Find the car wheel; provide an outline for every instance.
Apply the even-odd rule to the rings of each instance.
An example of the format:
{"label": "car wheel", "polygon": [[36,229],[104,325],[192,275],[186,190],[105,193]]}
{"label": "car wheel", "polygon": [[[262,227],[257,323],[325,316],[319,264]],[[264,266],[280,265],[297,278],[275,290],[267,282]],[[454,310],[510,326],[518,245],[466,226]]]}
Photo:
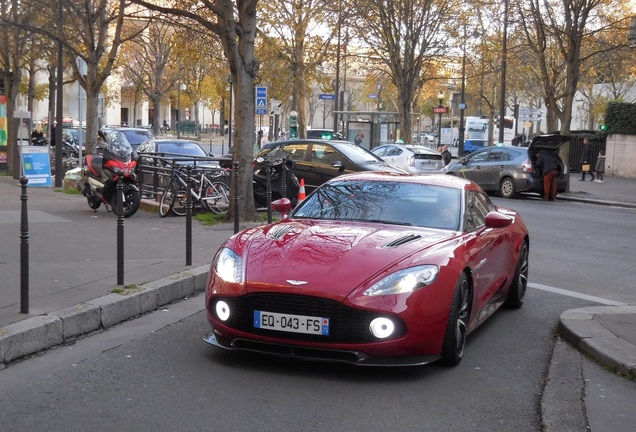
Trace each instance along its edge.
{"label": "car wheel", "polygon": [[505,177],[500,184],[499,193],[501,197],[506,198],[514,198],[516,194],[516,189],[515,184],[513,179],[509,177]]}
{"label": "car wheel", "polygon": [[467,335],[471,304],[471,297],[470,286],[466,276],[463,272],[459,278],[456,287],[452,302],[445,335],[444,342],[442,347],[441,358],[442,363],[448,366],[455,366],[462,360]]}
{"label": "car wheel", "polygon": [[522,244],[516,269],[513,281],[509,290],[507,299],[504,304],[507,307],[515,309],[521,308],[524,302],[528,282],[529,260],[529,249],[527,241],[524,240],[523,244]]}

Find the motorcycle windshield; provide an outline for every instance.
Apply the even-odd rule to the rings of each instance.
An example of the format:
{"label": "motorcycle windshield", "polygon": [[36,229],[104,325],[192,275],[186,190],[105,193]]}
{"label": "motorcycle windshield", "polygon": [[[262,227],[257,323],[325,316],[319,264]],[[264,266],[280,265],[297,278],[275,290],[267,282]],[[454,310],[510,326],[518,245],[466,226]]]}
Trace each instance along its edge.
{"label": "motorcycle windshield", "polygon": [[112,134],[108,138],[107,146],[106,150],[113,155],[121,159],[130,159],[132,154],[133,150],[131,145],[124,134],[120,132]]}

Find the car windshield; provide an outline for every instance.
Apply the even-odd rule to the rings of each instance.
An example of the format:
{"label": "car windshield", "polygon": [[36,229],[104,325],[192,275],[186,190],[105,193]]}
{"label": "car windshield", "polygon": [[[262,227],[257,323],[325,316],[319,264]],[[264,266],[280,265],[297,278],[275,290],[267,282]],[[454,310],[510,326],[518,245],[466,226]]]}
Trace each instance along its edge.
{"label": "car windshield", "polygon": [[158,144],[157,151],[163,153],[169,153],[185,155],[194,156],[200,156],[204,157],[208,155],[205,152],[197,143],[191,142],[163,142]]}
{"label": "car windshield", "polygon": [[150,131],[142,130],[125,130],[123,132],[131,145],[135,147],[144,142],[155,137],[153,135]]}
{"label": "car windshield", "polygon": [[341,143],[334,147],[342,153],[354,163],[385,163],[382,159],[373,153],[366,149],[352,143]]}
{"label": "car windshield", "polygon": [[392,181],[388,182],[378,181],[348,181],[344,180],[329,183],[322,186],[299,205],[289,217],[294,218],[301,218],[342,221],[346,220],[363,221],[454,230],[458,229],[460,218],[460,190],[446,187],[416,183]]}

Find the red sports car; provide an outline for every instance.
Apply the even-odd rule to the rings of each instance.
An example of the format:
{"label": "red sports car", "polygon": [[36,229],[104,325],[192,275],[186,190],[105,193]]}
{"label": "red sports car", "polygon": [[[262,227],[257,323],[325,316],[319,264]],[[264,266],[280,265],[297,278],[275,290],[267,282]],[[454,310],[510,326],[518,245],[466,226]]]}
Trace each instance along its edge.
{"label": "red sports car", "polygon": [[[207,316],[213,330],[203,338],[215,346],[309,359],[346,362],[361,365],[417,365],[440,359],[448,365],[457,365],[463,356],[466,336],[503,304],[513,308],[522,307],[527,287],[529,247],[529,236],[522,218],[514,211],[495,206],[479,186],[468,180],[444,175],[420,176],[367,172],[337,177],[321,186],[280,222],[245,230],[233,236],[217,252],[210,267],[206,293]],[[289,211],[288,200],[278,200],[277,209]]]}

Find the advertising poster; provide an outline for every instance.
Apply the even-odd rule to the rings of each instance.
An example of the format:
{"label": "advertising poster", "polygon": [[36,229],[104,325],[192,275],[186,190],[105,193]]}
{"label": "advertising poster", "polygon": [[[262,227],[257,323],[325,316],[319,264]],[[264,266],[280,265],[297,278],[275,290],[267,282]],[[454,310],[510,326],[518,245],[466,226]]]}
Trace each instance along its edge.
{"label": "advertising poster", "polygon": [[8,125],[6,101],[6,95],[0,95],[0,169],[6,169],[7,160],[8,140]]}
{"label": "advertising poster", "polygon": [[52,181],[50,165],[50,157],[48,147],[40,147],[20,146],[23,175],[28,178],[28,186],[43,187],[52,187]]}

